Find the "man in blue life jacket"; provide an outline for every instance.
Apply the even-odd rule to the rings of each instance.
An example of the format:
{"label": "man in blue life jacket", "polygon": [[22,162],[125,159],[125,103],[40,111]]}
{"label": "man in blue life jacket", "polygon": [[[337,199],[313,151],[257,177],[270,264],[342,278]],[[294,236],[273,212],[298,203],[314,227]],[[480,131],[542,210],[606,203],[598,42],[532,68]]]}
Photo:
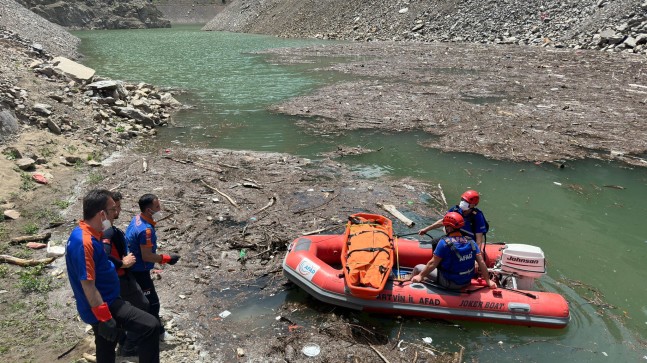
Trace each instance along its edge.
{"label": "man in blue life jacket", "polygon": [[97,363],[115,363],[115,349],[121,329],[140,335],[139,363],[159,363],[159,338],[160,323],[154,316],[134,307],[120,298],[120,284],[117,272],[104,249],[102,241],[102,234],[112,227],[109,216],[115,211],[115,203],[109,190],[97,189],[89,192],[83,199],[83,219],[71,233],[66,246],[66,262],[68,277],[75,297],[77,309],[82,320],[92,326],[95,336]]}
{"label": "man in blue life jacket", "polygon": [[435,249],[432,259],[425,265],[417,265],[412,272],[411,282],[420,282],[426,278],[439,285],[448,289],[459,290],[469,285],[475,274],[475,262],[477,263],[482,277],[485,281],[486,285],[493,289],[497,287],[495,282],[490,280],[488,271],[478,246],[471,238],[463,236],[460,230],[464,225],[464,220],[461,214],[454,212],[448,212],[442,220],[446,235],[441,238]]}
{"label": "man in blue life jacket", "polygon": [[[479,203],[480,197],[478,192],[474,190],[468,190],[461,195],[461,199],[459,204],[449,209],[448,212],[456,212],[462,215],[465,221],[464,225],[460,230],[463,236],[469,237],[476,241],[476,242],[480,248],[484,248],[485,236],[488,231],[489,226],[482,212],[476,207]],[[429,231],[441,227],[443,224],[443,219],[439,219],[438,221],[418,231],[418,235],[423,235]]]}
{"label": "man in blue life jacket", "polygon": [[[131,268],[132,273],[148,300],[150,305],[149,312],[155,316],[161,322],[159,315],[160,309],[160,302],[150,272],[154,267],[154,263],[174,265],[181,257],[176,254],[157,254],[157,238],[155,228],[156,222],[161,219],[161,205],[158,197],[152,194],[144,194],[138,201],[141,213],[134,217],[126,230],[126,238],[129,250],[135,255],[136,259],[135,264]],[[164,340],[170,337],[165,332],[162,324],[160,339]]]}

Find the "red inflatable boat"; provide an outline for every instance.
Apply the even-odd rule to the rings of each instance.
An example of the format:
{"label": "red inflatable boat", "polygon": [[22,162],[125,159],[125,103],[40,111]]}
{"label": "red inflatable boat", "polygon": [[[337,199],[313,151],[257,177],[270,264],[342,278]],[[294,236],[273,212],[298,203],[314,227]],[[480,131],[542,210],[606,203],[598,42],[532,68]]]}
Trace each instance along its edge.
{"label": "red inflatable boat", "polygon": [[320,301],[353,309],[402,315],[411,315],[444,319],[457,319],[551,328],[564,328],[570,320],[568,303],[562,296],[556,293],[533,291],[534,280],[546,273],[543,253],[540,248],[521,244],[487,244],[485,252],[486,263],[499,288],[490,290],[481,279],[474,279],[471,285],[461,291],[448,290],[430,283],[411,283],[406,275],[414,265],[427,263],[432,256],[431,243],[400,238],[394,239],[395,260],[390,277],[381,291],[372,297],[353,295],[346,283],[341,263],[343,247],[347,240],[345,235],[315,235],[299,237],[291,243],[283,263],[284,274],[293,282]]}

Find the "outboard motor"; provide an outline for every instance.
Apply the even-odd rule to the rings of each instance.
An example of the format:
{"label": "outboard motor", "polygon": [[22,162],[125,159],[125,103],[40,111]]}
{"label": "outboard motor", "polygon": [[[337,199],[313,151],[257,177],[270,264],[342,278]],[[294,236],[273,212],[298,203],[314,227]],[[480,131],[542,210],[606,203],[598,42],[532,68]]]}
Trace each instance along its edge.
{"label": "outboard motor", "polygon": [[509,244],[503,249],[501,259],[495,265],[494,270],[501,275],[499,280],[501,284],[509,288],[524,290],[533,290],[535,279],[540,277],[546,274],[545,261],[544,254],[540,247],[522,244]]}

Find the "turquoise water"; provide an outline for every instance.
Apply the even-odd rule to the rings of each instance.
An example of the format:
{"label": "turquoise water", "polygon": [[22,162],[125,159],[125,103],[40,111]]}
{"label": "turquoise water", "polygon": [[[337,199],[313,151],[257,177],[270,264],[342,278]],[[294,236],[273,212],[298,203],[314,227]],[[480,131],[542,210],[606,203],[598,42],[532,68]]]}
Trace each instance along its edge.
{"label": "turquoise water", "polygon": [[[321,59],[307,65],[281,66],[272,64],[252,52],[269,48],[311,45],[321,41],[280,39],[266,36],[200,31],[198,26],[167,29],[76,32],[81,38],[85,64],[96,69],[100,75],[137,82],[141,81],[186,91],[177,97],[193,108],[181,111],[175,118],[179,127],[162,130],[158,148],[180,145],[286,152],[315,159],[320,152],[336,150],[337,145],[362,146],[382,151],[341,160],[370,178],[381,176],[396,178],[410,176],[435,184],[441,184],[450,203],[456,203],[464,189],[475,188],[482,193],[481,205],[493,229],[488,235],[489,239],[541,246],[548,259],[548,276],[542,282],[546,289],[564,294],[571,303],[573,319],[568,329],[557,331],[462,323],[463,329],[441,324],[407,321],[404,334],[412,339],[430,335],[439,346],[454,347],[459,341],[480,361],[501,360],[502,353],[507,361],[549,362],[568,359],[575,362],[604,361],[640,361],[647,352],[637,341],[647,339],[647,305],[645,292],[647,248],[647,234],[643,225],[647,211],[647,170],[627,168],[617,164],[590,160],[571,162],[564,170],[548,165],[492,161],[478,155],[446,153],[420,147],[417,143],[430,137],[422,133],[374,134],[348,132],[340,137],[307,135],[293,123],[296,119],[264,111],[268,106],[290,97],[306,93],[322,85],[343,80],[348,76],[315,70],[339,59]],[[599,312],[586,300],[597,296],[616,307]],[[563,284],[564,279],[579,281],[598,290],[603,295],[596,295],[586,288],[573,289]],[[433,220],[428,216],[417,221],[419,225]],[[604,185],[619,185],[626,189],[615,189]],[[392,201],[397,205],[405,206],[407,201]],[[388,325],[391,320],[385,319],[379,323]]]}

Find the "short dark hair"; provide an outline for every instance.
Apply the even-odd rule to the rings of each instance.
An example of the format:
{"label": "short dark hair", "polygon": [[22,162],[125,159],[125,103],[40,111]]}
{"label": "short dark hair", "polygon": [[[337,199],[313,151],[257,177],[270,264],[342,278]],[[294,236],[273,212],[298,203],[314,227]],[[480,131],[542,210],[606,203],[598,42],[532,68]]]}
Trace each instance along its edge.
{"label": "short dark hair", "polygon": [[145,212],[147,208],[150,208],[153,204],[153,202],[159,198],[156,195],[148,193],[141,196],[138,202],[140,209],[141,212]]}
{"label": "short dark hair", "polygon": [[106,210],[108,198],[112,198],[112,194],[110,191],[103,189],[95,189],[88,192],[86,196],[83,199],[83,219],[88,220],[96,216],[96,214],[103,210]]}
{"label": "short dark hair", "polygon": [[123,198],[122,192],[116,191],[112,193],[112,199],[116,202],[118,202],[122,200]]}

